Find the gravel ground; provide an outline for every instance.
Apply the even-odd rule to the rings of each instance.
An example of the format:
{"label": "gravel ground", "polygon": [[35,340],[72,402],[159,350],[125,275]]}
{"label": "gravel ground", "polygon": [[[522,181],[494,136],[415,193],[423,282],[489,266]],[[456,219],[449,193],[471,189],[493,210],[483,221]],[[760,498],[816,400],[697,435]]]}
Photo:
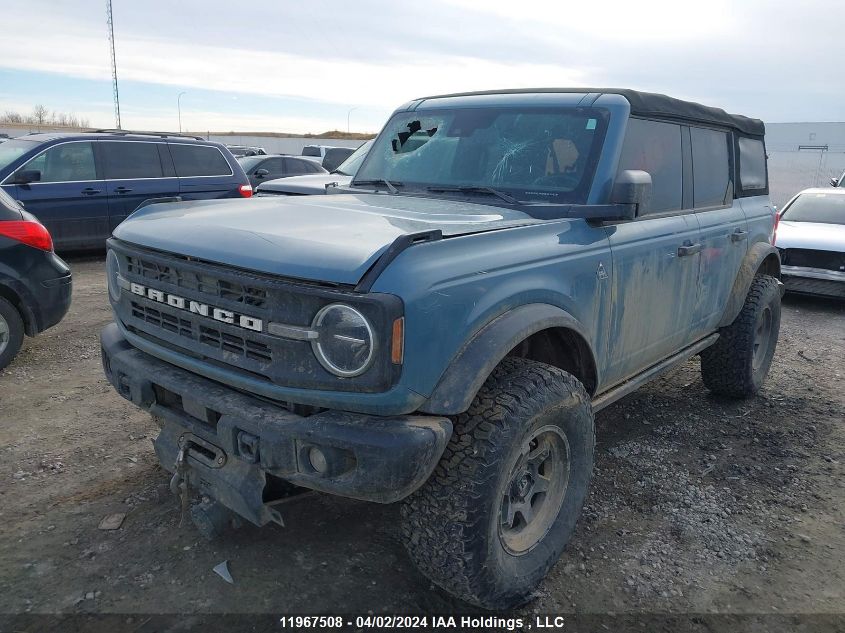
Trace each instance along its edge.
{"label": "gravel ground", "polygon": [[[285,514],[287,528],[245,526],[222,541],[207,542],[191,527],[179,528],[179,506],[167,489],[169,477],[156,463],[150,441],[158,431],[147,416],[116,395],[101,375],[97,333],[110,319],[101,258],[71,260],[75,278],[73,309],[63,323],[35,339],[28,339],[20,356],[0,377],[0,613],[337,613],[455,612],[468,609],[432,586],[413,569],[399,542],[397,508],[318,495],[290,505]],[[770,377],[757,399],[727,402],[710,396],[701,383],[696,359],[598,414],[596,473],[587,504],[571,544],[522,616],[552,612],[575,614],[822,614],[833,630],[841,630],[845,608],[844,442],[845,304],[824,300],[786,297],[779,345]],[[120,530],[99,531],[99,521],[110,513],[127,513]],[[226,584],[211,568],[226,559],[235,584]]]}

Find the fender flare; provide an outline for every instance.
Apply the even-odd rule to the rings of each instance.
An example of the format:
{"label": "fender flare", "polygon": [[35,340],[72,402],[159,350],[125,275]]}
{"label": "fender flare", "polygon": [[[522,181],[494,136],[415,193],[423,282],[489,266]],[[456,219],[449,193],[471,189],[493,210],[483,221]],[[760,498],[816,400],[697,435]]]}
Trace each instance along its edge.
{"label": "fender flare", "polygon": [[597,368],[595,355],[584,328],[571,314],[556,306],[538,303],[520,306],[497,316],[479,329],[453,358],[428,400],[419,408],[421,412],[444,415],[456,415],[467,410],[478,392],[488,377],[505,356],[522,341],[537,332],[551,328],[563,327],[574,331],[585,341],[590,354],[593,368]]}
{"label": "fender flare", "polygon": [[767,258],[774,257],[771,261],[776,263],[772,271],[776,278],[780,279],[780,257],[777,248],[767,242],[757,242],[750,247],[741,264],[730,294],[722,317],[717,327],[721,328],[731,324],[740,312],[755,276]]}

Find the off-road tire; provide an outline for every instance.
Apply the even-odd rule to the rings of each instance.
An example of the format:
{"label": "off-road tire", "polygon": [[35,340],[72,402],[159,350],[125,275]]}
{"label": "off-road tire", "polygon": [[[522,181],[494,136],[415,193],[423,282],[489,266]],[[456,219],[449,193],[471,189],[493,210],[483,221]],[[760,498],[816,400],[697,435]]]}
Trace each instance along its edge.
{"label": "off-road tire", "polygon": [[19,351],[23,342],[24,332],[24,325],[18,310],[8,301],[0,296],[0,345],[3,349],[0,352],[0,370],[9,365]]}
{"label": "off-road tire", "polygon": [[[573,531],[587,492],[592,470],[595,441],[593,413],[589,396],[580,382],[570,374],[555,367],[519,358],[506,358],[491,374],[467,411],[454,419],[454,433],[430,480],[402,503],[402,538],[413,562],[431,581],[462,600],[489,609],[505,609],[527,602],[542,579],[560,556]],[[563,433],[568,447],[568,480],[560,507],[549,528],[536,545],[517,556],[508,551],[500,534],[503,493],[511,489],[511,466],[522,454],[522,444],[544,428]]]}
{"label": "off-road tire", "polygon": [[[734,321],[728,326],[721,329],[716,343],[701,353],[701,371],[704,384],[712,393],[737,398],[747,398],[757,393],[769,371],[777,343],[781,314],[780,292],[777,279],[767,275],[759,275],[753,280],[742,309]],[[770,334],[764,343],[767,347],[755,367],[755,346],[758,328],[765,322],[767,311],[770,319]]]}

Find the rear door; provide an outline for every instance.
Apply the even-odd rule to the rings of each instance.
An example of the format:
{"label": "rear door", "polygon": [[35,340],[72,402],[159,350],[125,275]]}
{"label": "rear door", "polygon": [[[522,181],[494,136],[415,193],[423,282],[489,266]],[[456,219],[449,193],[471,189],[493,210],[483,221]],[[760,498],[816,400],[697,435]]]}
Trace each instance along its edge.
{"label": "rear door", "polygon": [[41,181],[16,185],[16,196],[25,206],[26,210],[36,216],[49,229],[57,249],[81,249],[102,247],[110,234],[108,218],[108,200],[105,181],[98,172],[93,141],[68,141],[52,146],[26,163],[20,169],[40,171]]}
{"label": "rear door", "polygon": [[690,208],[689,194],[684,187],[685,153],[681,126],[675,123],[630,119],[619,162],[619,170],[634,169],[650,172],[653,182],[652,201],[648,211],[635,220],[607,226],[613,262],[612,283],[612,316],[609,350],[608,384],[617,383],[638,373],[691,343],[690,332],[695,315],[701,253],[700,233],[697,218]]}
{"label": "rear door", "polygon": [[179,183],[169,164],[163,164],[163,155],[169,161],[164,144],[157,141],[132,141],[101,141],[97,143],[101,168],[105,176],[109,203],[109,227],[111,232],[147,199],[179,196]]}
{"label": "rear door", "polygon": [[180,187],[180,195],[187,200],[224,198],[238,195],[238,183],[232,167],[217,146],[170,142],[168,146]]}
{"label": "rear door", "polygon": [[696,316],[697,333],[703,335],[715,328],[722,316],[730,293],[744,257],[748,249],[748,226],[740,202],[735,200],[732,170],[733,134],[725,131],[690,126],[689,130],[691,145],[693,191],[694,205],[702,234],[701,279],[697,301]]}

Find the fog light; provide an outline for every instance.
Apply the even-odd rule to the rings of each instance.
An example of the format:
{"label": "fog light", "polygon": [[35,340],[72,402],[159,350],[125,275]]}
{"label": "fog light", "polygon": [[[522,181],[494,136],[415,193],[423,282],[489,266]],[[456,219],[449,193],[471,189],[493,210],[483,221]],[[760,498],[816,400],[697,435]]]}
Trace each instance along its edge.
{"label": "fog light", "polygon": [[310,447],[308,454],[309,462],[314,470],[319,473],[322,474],[326,473],[328,469],[328,464],[326,456],[320,448],[316,447]]}

